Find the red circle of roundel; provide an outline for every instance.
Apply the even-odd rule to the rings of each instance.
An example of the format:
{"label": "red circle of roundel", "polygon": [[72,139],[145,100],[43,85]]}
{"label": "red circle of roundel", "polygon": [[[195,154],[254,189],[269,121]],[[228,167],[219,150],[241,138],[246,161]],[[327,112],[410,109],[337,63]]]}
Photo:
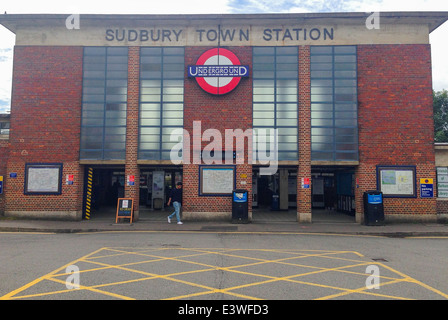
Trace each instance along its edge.
{"label": "red circle of roundel", "polygon": [[[202,89],[211,94],[218,95],[223,95],[230,92],[235,89],[238,85],[242,77],[234,77],[227,83],[221,86],[219,84],[220,80],[223,81],[223,79],[219,77],[216,77],[218,82],[217,86],[213,85],[206,81],[206,79],[201,77],[197,77],[196,80],[198,84]],[[219,56],[222,56],[228,59],[234,65],[241,65],[240,61],[236,55],[232,52],[226,49],[220,48],[215,48],[207,51],[201,55],[197,61],[196,65],[205,65],[210,58],[217,56],[219,61]]]}

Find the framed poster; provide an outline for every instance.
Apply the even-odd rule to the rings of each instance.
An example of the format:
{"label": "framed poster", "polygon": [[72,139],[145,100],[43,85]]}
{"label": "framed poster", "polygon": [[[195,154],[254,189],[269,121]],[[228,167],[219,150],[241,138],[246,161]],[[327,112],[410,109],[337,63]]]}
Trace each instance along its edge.
{"label": "framed poster", "polygon": [[62,192],[62,175],[63,163],[53,163],[49,164],[41,163],[29,163],[25,165],[25,179],[24,194],[31,195],[60,195]]}
{"label": "framed poster", "polygon": [[416,166],[377,166],[377,189],[382,192],[384,197],[404,197],[413,198],[417,197],[416,188]]}
{"label": "framed poster", "polygon": [[231,196],[233,191],[235,188],[236,179],[235,174],[236,174],[236,170],[235,166],[199,166],[199,196]]}
{"label": "framed poster", "polygon": [[441,198],[448,198],[448,167],[437,167],[437,185],[438,197]]}

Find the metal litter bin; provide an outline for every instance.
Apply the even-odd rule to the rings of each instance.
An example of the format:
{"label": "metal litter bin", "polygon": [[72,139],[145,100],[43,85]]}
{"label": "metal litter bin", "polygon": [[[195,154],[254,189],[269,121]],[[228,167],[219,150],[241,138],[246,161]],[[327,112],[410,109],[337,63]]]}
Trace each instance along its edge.
{"label": "metal litter bin", "polygon": [[232,222],[237,223],[247,223],[249,222],[248,215],[248,191],[244,189],[237,189],[232,191]]}
{"label": "metal litter bin", "polygon": [[384,225],[384,214],[383,195],[381,191],[375,190],[371,190],[373,191],[368,191],[364,192],[363,198],[364,202],[364,217],[365,225],[373,226],[378,225]]}
{"label": "metal litter bin", "polygon": [[279,196],[278,194],[274,194],[272,195],[271,210],[275,211],[279,211]]}

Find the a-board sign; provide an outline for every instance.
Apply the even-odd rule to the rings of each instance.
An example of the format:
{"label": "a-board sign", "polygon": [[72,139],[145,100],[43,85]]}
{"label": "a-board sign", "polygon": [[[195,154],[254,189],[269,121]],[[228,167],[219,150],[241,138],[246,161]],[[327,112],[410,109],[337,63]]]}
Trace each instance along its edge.
{"label": "a-board sign", "polygon": [[130,219],[130,223],[132,223],[133,217],[133,199],[131,198],[120,198],[118,199],[117,208],[116,219],[116,223],[118,223],[118,219],[125,218]]}

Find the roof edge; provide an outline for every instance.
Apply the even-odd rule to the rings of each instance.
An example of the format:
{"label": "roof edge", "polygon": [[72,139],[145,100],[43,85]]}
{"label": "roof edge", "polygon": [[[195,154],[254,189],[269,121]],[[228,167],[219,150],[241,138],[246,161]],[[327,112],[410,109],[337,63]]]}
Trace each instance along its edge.
{"label": "roof edge", "polygon": [[[365,19],[373,12],[321,12],[317,13],[262,13],[240,14],[141,14],[80,14],[83,19],[89,20],[93,23],[99,23],[110,20],[124,19],[131,20],[140,20],[144,19],[156,21],[185,20],[212,20],[216,21],[223,20],[242,20],[246,21],[259,19],[268,20],[296,19],[301,20],[328,19]],[[408,23],[413,20],[426,21],[429,26],[429,32],[432,32],[448,20],[448,11],[385,11],[380,13],[380,19],[391,20],[395,23],[406,22]],[[0,14],[0,24],[15,34],[18,25],[26,25],[32,20],[46,20],[50,22],[56,22],[65,21],[71,14]]]}

